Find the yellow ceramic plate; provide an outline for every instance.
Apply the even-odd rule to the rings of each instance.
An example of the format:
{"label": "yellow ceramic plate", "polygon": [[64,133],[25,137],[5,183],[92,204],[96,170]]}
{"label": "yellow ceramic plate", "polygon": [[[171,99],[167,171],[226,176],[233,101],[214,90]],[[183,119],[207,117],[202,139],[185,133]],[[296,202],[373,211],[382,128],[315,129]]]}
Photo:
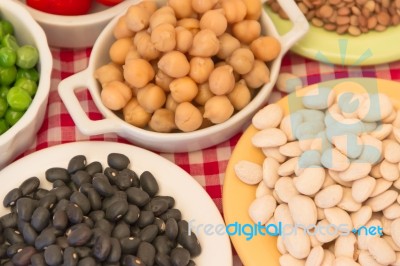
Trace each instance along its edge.
{"label": "yellow ceramic plate", "polygon": [[[234,170],[234,165],[241,160],[246,160],[261,164],[265,158],[260,149],[254,147],[251,143],[251,138],[258,131],[251,125],[244,133],[240,139],[234,150],[227,167],[223,188],[223,211],[226,225],[237,223],[239,225],[254,224],[248,215],[248,209],[251,203],[255,198],[256,187],[242,183],[236,176]],[[328,87],[333,89],[338,93],[347,91],[351,91],[357,93],[367,92],[371,93],[379,91],[388,95],[394,102],[396,108],[400,108],[400,83],[381,79],[359,78],[354,78],[350,79],[340,79],[313,85],[305,88],[282,99],[277,103],[284,108],[286,114],[297,110],[302,107],[301,100],[302,95],[307,91],[318,86]],[[246,236],[237,234],[230,237],[236,250],[244,265],[249,266],[275,266],[279,265],[278,259],[280,255],[276,247],[276,237],[257,235],[250,240],[246,240]]]}
{"label": "yellow ceramic plate", "polygon": [[[298,54],[311,59],[333,64],[354,66],[361,65],[373,65],[395,61],[400,59],[400,51],[398,44],[400,33],[400,26],[392,27],[383,32],[370,32],[356,37],[349,35],[340,35],[334,32],[330,32],[320,28],[310,25],[310,31],[298,42],[293,46],[291,50]],[[280,34],[287,32],[292,26],[291,22],[280,18],[277,14],[270,9],[266,7],[268,13],[277,29]]]}

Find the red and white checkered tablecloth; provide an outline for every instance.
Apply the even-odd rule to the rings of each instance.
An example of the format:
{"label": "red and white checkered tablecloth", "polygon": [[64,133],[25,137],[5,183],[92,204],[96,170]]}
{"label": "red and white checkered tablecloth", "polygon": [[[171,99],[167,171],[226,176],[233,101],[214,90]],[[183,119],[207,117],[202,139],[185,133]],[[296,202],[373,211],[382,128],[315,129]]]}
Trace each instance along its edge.
{"label": "red and white checkered tablecloth", "polygon": [[[109,134],[97,136],[86,136],[79,132],[61,100],[57,92],[58,85],[61,80],[87,67],[91,48],[75,50],[52,48],[54,63],[48,107],[46,116],[43,124],[37,135],[37,139],[28,150],[22,156],[26,155],[35,151],[59,144],[80,141],[95,140],[121,142],[128,142],[114,134]],[[162,153],[161,155],[184,169],[203,186],[215,203],[218,208],[222,213],[222,187],[226,166],[233,150],[242,133],[240,133],[227,141],[216,146],[196,152],[173,154]],[[373,77],[400,81],[400,61],[376,66],[354,67],[333,66],[306,59],[292,53],[287,53],[282,63],[281,72],[291,72],[302,78],[304,86],[333,79],[351,77]],[[85,90],[78,93],[78,98],[91,119],[101,119],[102,115],[95,106],[88,92]],[[274,102],[283,96],[275,88],[270,97],[270,102]],[[234,255],[235,265],[241,265],[238,256]]]}

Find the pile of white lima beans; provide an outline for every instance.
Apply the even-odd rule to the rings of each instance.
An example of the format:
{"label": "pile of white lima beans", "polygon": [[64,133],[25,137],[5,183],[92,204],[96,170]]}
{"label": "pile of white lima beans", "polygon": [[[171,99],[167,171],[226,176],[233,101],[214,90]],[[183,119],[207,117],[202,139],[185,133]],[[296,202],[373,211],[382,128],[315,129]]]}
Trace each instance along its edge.
{"label": "pile of white lima beans", "polygon": [[[250,185],[258,185],[255,197],[248,210],[250,217],[255,224],[259,223],[264,226],[280,224],[291,230],[280,232],[277,238],[277,247],[281,255],[278,262],[283,266],[312,265],[361,266],[400,265],[400,111],[396,110],[391,99],[387,95],[380,93],[358,93],[346,92],[338,93],[326,87],[314,87],[301,98],[303,109],[290,112],[287,116],[279,104],[271,104],[266,106],[253,116],[252,124],[258,130],[251,138],[253,146],[261,149],[265,156],[262,165],[246,160],[241,160],[234,165],[236,176],[243,182]],[[293,98],[289,98],[289,106]]]}

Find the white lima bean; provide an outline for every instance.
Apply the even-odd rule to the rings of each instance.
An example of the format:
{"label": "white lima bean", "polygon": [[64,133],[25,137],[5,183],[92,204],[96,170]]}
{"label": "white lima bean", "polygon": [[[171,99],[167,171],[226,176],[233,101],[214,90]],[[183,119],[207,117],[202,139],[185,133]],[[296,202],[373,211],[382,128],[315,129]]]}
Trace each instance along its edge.
{"label": "white lima bean", "polygon": [[[357,265],[377,266],[382,265],[398,265],[400,260],[400,111],[395,111],[390,99],[384,94],[366,94],[343,93],[338,96],[330,88],[313,88],[302,99],[303,108],[287,115],[279,104],[269,104],[256,113],[252,120],[253,126],[258,130],[251,140],[253,145],[261,149],[266,158],[257,168],[257,178],[248,177],[249,171],[235,169],[239,178],[250,184],[258,184],[256,198],[249,209],[249,214],[254,222],[271,223],[280,223],[294,226],[298,233],[281,235],[278,240],[278,248],[282,255],[279,260],[280,265],[342,265],[346,266]],[[382,227],[383,236],[366,234],[362,230],[356,234],[346,232],[364,227]],[[319,228],[326,228],[327,233],[308,229],[310,225]],[[277,84],[282,91],[287,84]],[[238,165],[248,166],[239,161]]]}

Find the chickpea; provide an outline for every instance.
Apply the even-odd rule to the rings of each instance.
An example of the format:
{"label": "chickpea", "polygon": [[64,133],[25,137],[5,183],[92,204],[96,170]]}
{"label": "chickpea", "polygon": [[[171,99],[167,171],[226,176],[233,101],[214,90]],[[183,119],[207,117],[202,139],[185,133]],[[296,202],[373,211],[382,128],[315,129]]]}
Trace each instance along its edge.
{"label": "chickpea", "polygon": [[125,64],[129,61],[133,59],[137,59],[141,58],[140,54],[139,54],[135,45],[133,43],[132,45],[129,49],[126,55],[125,60]]}
{"label": "chickpea", "polygon": [[225,60],[227,58],[237,49],[240,48],[241,44],[239,40],[234,37],[230,34],[229,33],[225,33],[220,36],[219,37],[220,48],[217,54],[218,58]]}
{"label": "chickpea", "polygon": [[171,94],[168,94],[165,106],[166,109],[170,110],[175,112],[176,108],[178,105],[178,104],[173,98]]}
{"label": "chickpea", "polygon": [[127,62],[124,66],[124,70],[123,72],[125,80],[127,81],[129,85],[137,88],[141,88],[145,86],[154,78],[155,74],[154,70],[149,62],[143,59],[132,59]]}
{"label": "chickpea", "polygon": [[192,56],[211,57],[217,54],[219,50],[219,41],[215,33],[209,29],[205,29],[200,31],[194,36],[193,40],[193,44],[190,50],[189,49],[189,54]]}
{"label": "chickpea", "polygon": [[254,54],[255,58],[266,62],[271,61],[278,57],[279,54],[281,50],[281,46],[279,42],[276,38],[269,36],[263,36],[258,38],[251,43],[250,48]]}
{"label": "chickpea", "polygon": [[192,6],[193,10],[197,12],[198,13],[202,14],[209,10],[210,10],[217,4],[219,0],[192,0]]}
{"label": "chickpea", "polygon": [[175,14],[178,19],[190,17],[193,13],[192,5],[191,0],[168,0],[168,5],[174,10]]}
{"label": "chickpea", "polygon": [[208,82],[201,84],[197,87],[199,88],[198,93],[195,99],[194,100],[196,104],[203,106],[208,100],[214,96],[215,96],[211,91],[209,88],[209,86]]}
{"label": "chickpea", "polygon": [[137,99],[140,105],[144,108],[146,112],[151,113],[152,113],[156,110],[161,108],[165,104],[166,100],[166,96],[164,90],[158,86],[152,83],[149,84],[143,88],[139,89],[137,93]]}
{"label": "chickpea", "polygon": [[145,31],[140,31],[135,35],[134,40],[134,44],[136,45],[137,49],[138,52],[141,57],[149,61],[158,58],[160,55],[160,51],[157,50],[153,43],[152,43],[150,34]]}
{"label": "chickpea", "polygon": [[157,50],[161,52],[167,52],[172,50],[175,49],[176,44],[175,31],[175,27],[170,24],[162,24],[155,27],[152,31],[151,36],[151,40]]}
{"label": "chickpea", "polygon": [[244,79],[249,88],[253,88],[254,89],[259,88],[265,84],[269,82],[269,78],[270,72],[267,66],[264,62],[259,60],[255,60],[254,63],[252,70],[243,76]]}
{"label": "chickpea", "polygon": [[136,32],[140,31],[148,27],[150,19],[150,14],[147,10],[142,7],[138,5],[132,5],[132,6],[128,8],[126,15],[126,22],[127,26],[131,31]]}
{"label": "chickpea", "polygon": [[203,121],[202,115],[198,108],[197,108],[192,104],[188,102],[183,102],[178,105],[175,112],[175,123],[178,129],[179,129],[185,132],[190,132],[196,130],[202,125],[202,121]]}
{"label": "chickpea", "polygon": [[159,109],[154,112],[149,123],[149,127],[153,130],[157,132],[168,133],[175,129],[176,128],[175,121],[175,114],[173,111],[166,109],[162,108],[164,109]]}
{"label": "chickpea", "polygon": [[242,0],[222,0],[221,3],[221,7],[224,9],[226,18],[227,18],[228,23],[235,23],[243,20],[247,14],[247,10],[246,6]]}
{"label": "chickpea", "polygon": [[137,4],[139,6],[145,9],[151,15],[158,9],[157,2],[152,0],[142,0],[141,2]]}
{"label": "chickpea", "polygon": [[128,37],[124,38],[121,38],[115,41],[111,46],[109,51],[109,55],[112,62],[122,65],[125,61],[125,59],[130,49],[133,45],[133,43],[132,38]]}
{"label": "chickpea", "polygon": [[155,81],[156,85],[157,85],[162,88],[165,92],[169,92],[170,91],[169,86],[170,84],[174,79],[167,75],[161,70],[158,70],[158,71],[155,77]]}
{"label": "chickpea", "polygon": [[158,25],[165,24],[163,23],[174,25],[172,26],[176,26],[177,21],[175,15],[174,10],[169,6],[165,6],[161,8],[154,12],[150,18],[150,27],[151,29],[155,29]]}
{"label": "chickpea", "polygon": [[126,19],[126,15],[122,15],[118,20],[118,21],[113,30],[113,36],[117,39],[129,37],[133,37],[135,33],[131,30],[128,27]]}
{"label": "chickpea", "polygon": [[207,29],[211,30],[218,36],[222,35],[226,31],[227,27],[227,21],[224,15],[224,10],[222,9],[217,9],[213,10],[210,10],[204,13],[200,20],[200,29],[202,30]]}
{"label": "chickpea", "polygon": [[198,19],[194,18],[182,18],[184,19],[180,19],[177,23],[177,26],[180,26],[185,28],[191,32],[193,36],[197,34],[200,30],[200,22]]}
{"label": "chickpea", "polygon": [[182,52],[182,53],[186,53],[190,48],[192,46],[193,40],[193,35],[190,31],[185,28],[181,26],[179,26],[175,28],[176,38],[176,50]]}
{"label": "chickpea", "polygon": [[184,77],[176,79],[170,83],[170,89],[172,97],[177,103],[188,102],[192,101],[196,96],[198,92],[198,88],[196,83],[189,77]]}
{"label": "chickpea", "polygon": [[190,61],[190,70],[189,75],[196,83],[200,84],[206,82],[214,68],[214,63],[212,59],[211,58],[197,57],[193,57]]}
{"label": "chickpea", "polygon": [[104,105],[111,110],[117,111],[118,110],[122,109],[128,102],[132,97],[132,92],[130,88],[122,82],[120,81],[112,81],[102,86],[101,97],[101,99]]}
{"label": "chickpea", "polygon": [[235,79],[232,66],[228,65],[224,65],[222,66],[216,67],[211,73],[209,79],[209,85],[211,92],[212,92],[216,95],[223,95],[231,92],[233,89],[235,85]]}
{"label": "chickpea", "polygon": [[233,106],[236,110],[240,110],[244,108],[251,100],[251,93],[244,80],[240,80],[242,81],[237,82],[234,88],[231,93],[228,94],[228,98]]}
{"label": "chickpea", "polygon": [[123,109],[123,114],[124,120],[128,123],[133,125],[137,127],[143,128],[146,127],[149,122],[151,118],[151,114],[146,112],[143,107],[141,107],[136,98],[132,98],[128,103]]}
{"label": "chickpea", "polygon": [[103,85],[109,82],[114,81],[121,81],[121,83],[124,79],[123,74],[122,67],[113,63],[109,63],[107,64],[102,66],[95,70],[94,75],[95,78]]}
{"label": "chickpea", "polygon": [[258,0],[242,0],[246,6],[247,14],[245,18],[247,19],[258,20],[259,20],[262,10],[262,2]]}
{"label": "chickpea", "polygon": [[240,48],[236,50],[232,53],[232,54],[227,60],[228,63],[232,66],[234,71],[240,74],[245,74],[249,72],[253,68],[254,60],[254,56],[250,49],[246,48]]}
{"label": "chickpea", "polygon": [[214,96],[207,101],[204,107],[205,107],[205,113],[204,111],[203,117],[209,119],[212,123],[217,124],[224,122],[229,119],[232,115],[234,111],[234,108],[229,100],[227,96]]}
{"label": "chickpea", "polygon": [[184,77],[185,76],[189,73],[190,69],[190,65],[185,55],[182,53],[178,51],[172,51],[163,55],[158,62],[158,68],[164,72],[166,74],[171,77],[176,78]]}
{"label": "chickpea", "polygon": [[261,26],[259,22],[255,20],[244,20],[233,24],[232,28],[232,32],[235,37],[240,41],[245,44],[249,44],[259,37],[260,37],[261,31]]}

